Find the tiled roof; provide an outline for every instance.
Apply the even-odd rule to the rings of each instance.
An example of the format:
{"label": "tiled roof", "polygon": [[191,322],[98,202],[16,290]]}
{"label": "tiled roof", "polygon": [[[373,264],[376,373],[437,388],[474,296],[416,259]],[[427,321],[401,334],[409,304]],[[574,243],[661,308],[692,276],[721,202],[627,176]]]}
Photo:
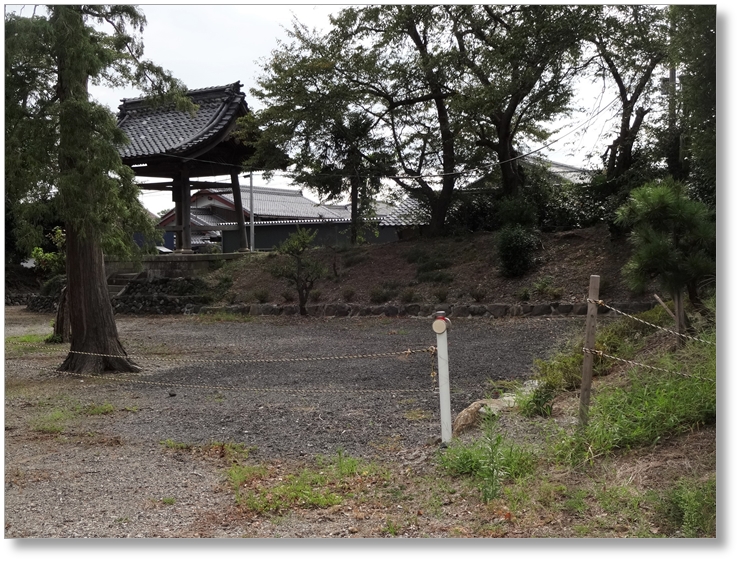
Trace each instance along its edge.
{"label": "tiled roof", "polygon": [[[300,190],[261,187],[253,186],[254,214],[262,220],[269,218],[314,219],[328,219],[345,218],[342,214],[326,206],[318,204],[303,196]],[[250,212],[250,188],[242,186],[241,191],[243,208],[246,212]],[[230,192],[220,194],[224,199],[233,205],[233,196]]]}
{"label": "tiled roof", "polygon": [[188,91],[188,95],[199,108],[192,118],[189,113],[177,111],[172,104],[155,107],[151,106],[145,98],[125,99],[119,107],[118,126],[127,136],[131,142],[119,150],[122,158],[129,159],[146,158],[163,154],[182,155],[195,152],[203,145],[213,141],[218,141],[227,132],[234,119],[248,111],[239,81],[228,85]]}

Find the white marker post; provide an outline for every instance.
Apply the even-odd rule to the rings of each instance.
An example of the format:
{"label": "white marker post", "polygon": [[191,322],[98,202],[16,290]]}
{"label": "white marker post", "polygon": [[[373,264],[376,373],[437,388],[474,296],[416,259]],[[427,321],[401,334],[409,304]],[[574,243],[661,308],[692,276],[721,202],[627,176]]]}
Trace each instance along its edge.
{"label": "white marker post", "polygon": [[447,338],[447,332],[450,326],[450,321],[445,316],[445,311],[438,311],[432,327],[437,336],[437,347],[438,365],[440,409],[441,425],[442,443],[446,444],[450,442],[452,437],[452,430],[450,396],[449,369]]}

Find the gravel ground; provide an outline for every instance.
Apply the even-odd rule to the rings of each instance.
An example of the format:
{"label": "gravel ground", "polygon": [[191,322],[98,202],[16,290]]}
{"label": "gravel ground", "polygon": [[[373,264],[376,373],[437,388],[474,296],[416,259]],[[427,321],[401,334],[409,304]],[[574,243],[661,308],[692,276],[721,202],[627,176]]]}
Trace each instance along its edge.
{"label": "gravel ground", "polygon": [[[5,443],[5,537],[223,537],[256,536],[243,522],[229,516],[234,497],[212,460],[161,446],[163,440],[193,445],[233,441],[253,448],[250,459],[268,462],[299,462],[319,454],[332,455],[340,449],[353,456],[416,465],[436,450],[433,440],[439,436],[439,404],[431,372],[437,361],[427,352],[378,358],[267,362],[249,361],[417,351],[437,344],[429,319],[347,318],[336,319],[260,318],[242,323],[228,322],[206,323],[191,317],[123,317],[117,317],[121,342],[145,370],[137,375],[111,375],[129,382],[58,375],[39,369],[56,367],[65,354],[48,355],[31,348],[28,353],[6,352]],[[491,380],[527,378],[535,358],[543,358],[583,326],[583,318],[567,319],[456,319],[448,333],[453,417],[472,402],[484,396]],[[39,413],[70,404],[107,403],[116,407],[110,415],[76,417],[66,422],[60,434],[38,432]],[[50,317],[25,312],[22,307],[5,307],[5,337],[48,331]],[[331,535],[331,525],[323,522],[321,535]]]}

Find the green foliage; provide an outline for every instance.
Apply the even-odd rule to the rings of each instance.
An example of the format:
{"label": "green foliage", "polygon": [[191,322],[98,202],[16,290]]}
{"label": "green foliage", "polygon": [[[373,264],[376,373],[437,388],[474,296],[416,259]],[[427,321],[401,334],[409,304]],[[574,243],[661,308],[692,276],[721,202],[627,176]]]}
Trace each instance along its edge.
{"label": "green foliage", "polygon": [[415,302],[418,298],[416,292],[412,289],[407,289],[401,294],[400,298],[401,302],[406,303],[411,303]]}
{"label": "green foliage", "polygon": [[535,207],[528,201],[525,198],[509,196],[505,197],[498,201],[496,213],[497,222],[500,228],[513,227],[519,226],[525,229],[531,229],[537,226],[538,217]]}
{"label": "green foliage", "polygon": [[521,414],[527,417],[536,417],[534,416],[549,417],[552,413],[552,403],[557,393],[557,389],[550,381],[544,380],[540,380],[538,385],[531,391],[517,395],[516,400],[516,404]]}
{"label": "green foliage", "polygon": [[675,487],[669,491],[664,501],[663,510],[670,522],[681,531],[681,535],[686,538],[711,537],[716,537],[716,477],[703,482],[699,482],[686,478],[681,479]]}
{"label": "green foliage", "polygon": [[656,279],[661,283],[662,287],[673,295],[688,288],[691,295],[701,281],[716,274],[715,257],[716,236],[714,223],[707,207],[703,204],[688,198],[684,184],[669,179],[664,181],[647,184],[631,193],[630,200],[617,211],[617,223],[631,228],[630,241],[633,247],[633,254],[622,272],[633,290],[642,291],[651,280]]}
{"label": "green foliage", "polygon": [[355,290],[351,288],[346,288],[342,290],[342,295],[345,302],[351,302],[353,298],[355,295]]}
{"label": "green foliage", "polygon": [[554,281],[551,276],[544,276],[534,281],[532,285],[533,293],[539,296],[552,300],[556,300],[562,298],[563,289],[553,285]]}
{"label": "green foliage", "polygon": [[679,125],[684,143],[682,156],[689,164],[690,194],[712,208],[716,208],[716,84],[717,76],[716,51],[717,8],[714,4],[701,5],[672,5],[668,11],[672,29],[669,49],[671,61],[680,69],[680,90],[678,94],[678,105],[681,110]]}
{"label": "green foliage", "polygon": [[42,286],[39,293],[43,296],[59,296],[63,288],[67,283],[66,276],[62,274],[58,274],[45,281]]}
{"label": "green foliage", "polygon": [[59,227],[55,227],[47,237],[57,249],[53,252],[46,252],[40,247],[34,247],[31,253],[31,257],[35,260],[36,266],[46,274],[54,276],[64,275],[66,267],[65,244],[66,237],[64,231]]}
{"label": "green foliage", "polygon": [[535,235],[520,226],[514,226],[503,229],[499,234],[497,246],[501,274],[507,277],[520,277],[529,271],[534,266],[534,254],[537,248],[538,241]]}
{"label": "green foliage", "polygon": [[328,269],[321,263],[307,254],[318,231],[311,231],[298,227],[297,231],[293,233],[281,244],[277,247],[278,259],[268,267],[273,276],[284,279],[297,293],[300,312],[303,316],[307,314],[306,306],[309,296],[316,282],[327,275]]}

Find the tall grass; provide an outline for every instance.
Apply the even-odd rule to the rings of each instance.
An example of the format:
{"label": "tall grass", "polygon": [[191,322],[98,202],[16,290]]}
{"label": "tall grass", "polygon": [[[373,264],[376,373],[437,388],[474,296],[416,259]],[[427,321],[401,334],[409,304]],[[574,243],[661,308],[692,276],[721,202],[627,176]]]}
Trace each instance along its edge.
{"label": "tall grass", "polygon": [[556,449],[560,458],[581,459],[604,454],[612,450],[632,448],[656,443],[661,439],[682,433],[701,425],[714,423],[716,416],[716,346],[716,327],[710,326],[699,336],[710,343],[691,340],[677,352],[666,351],[658,357],[650,360],[652,365],[671,372],[658,371],[638,366],[630,368],[626,384],[606,388],[594,394],[589,414],[589,423],[584,429],[562,439]]}

